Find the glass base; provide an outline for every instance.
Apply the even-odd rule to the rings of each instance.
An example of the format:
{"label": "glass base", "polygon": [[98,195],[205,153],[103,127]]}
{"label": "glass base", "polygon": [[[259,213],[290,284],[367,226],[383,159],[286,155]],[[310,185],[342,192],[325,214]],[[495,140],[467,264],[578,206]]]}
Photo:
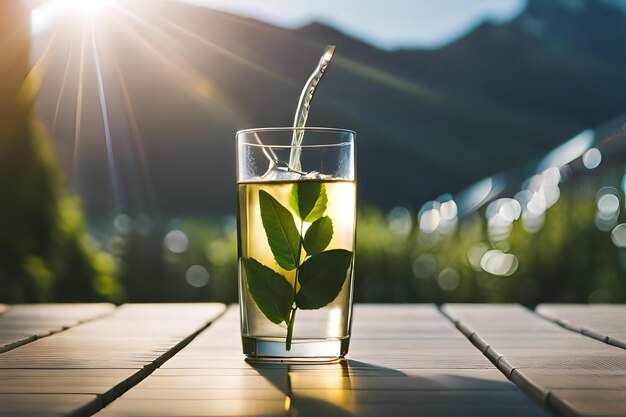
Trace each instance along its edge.
{"label": "glass base", "polygon": [[326,339],[293,339],[290,351],[286,351],[285,338],[256,337],[242,336],[243,351],[249,360],[292,362],[333,362],[341,359],[347,354],[348,350],[350,337]]}

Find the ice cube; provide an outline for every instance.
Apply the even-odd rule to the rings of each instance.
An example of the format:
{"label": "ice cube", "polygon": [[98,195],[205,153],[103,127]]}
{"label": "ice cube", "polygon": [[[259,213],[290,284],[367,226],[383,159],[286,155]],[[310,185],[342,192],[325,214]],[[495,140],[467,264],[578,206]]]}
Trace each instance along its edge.
{"label": "ice cube", "polygon": [[303,179],[318,179],[322,178],[322,176],[319,172],[315,171],[311,171],[307,173],[306,172],[303,176]]}
{"label": "ice cube", "polygon": [[292,169],[286,164],[277,164],[272,162],[266,173],[258,178],[259,181],[286,181],[309,180],[315,180],[332,179],[332,176],[319,173],[318,171],[302,172]]}
{"label": "ice cube", "polygon": [[271,163],[269,168],[267,172],[259,178],[262,181],[293,181],[301,179],[303,173],[293,171],[285,166],[279,166],[273,163]]}
{"label": "ice cube", "polygon": [[322,174],[316,171],[311,171],[309,172],[304,174],[301,178],[301,179],[305,179],[310,180],[308,179],[315,180],[319,180],[330,179],[334,178],[330,175],[324,174]]}

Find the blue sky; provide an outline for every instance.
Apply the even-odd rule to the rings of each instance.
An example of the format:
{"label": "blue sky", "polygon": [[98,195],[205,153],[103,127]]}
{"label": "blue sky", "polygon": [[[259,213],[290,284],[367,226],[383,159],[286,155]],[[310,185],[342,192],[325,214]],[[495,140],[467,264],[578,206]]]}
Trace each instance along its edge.
{"label": "blue sky", "polygon": [[484,21],[505,22],[517,16],[526,6],[526,0],[321,0],[186,0],[225,11],[255,18],[276,25],[289,28],[299,27],[315,21],[330,25],[352,36],[382,48],[391,49],[406,47],[435,48],[442,46],[463,35]]}

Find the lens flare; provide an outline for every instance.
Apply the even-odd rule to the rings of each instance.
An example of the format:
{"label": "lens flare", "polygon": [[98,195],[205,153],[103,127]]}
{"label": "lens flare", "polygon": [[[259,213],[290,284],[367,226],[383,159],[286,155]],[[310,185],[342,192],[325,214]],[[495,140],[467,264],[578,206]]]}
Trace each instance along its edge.
{"label": "lens flare", "polygon": [[34,9],[31,14],[31,30],[33,35],[37,35],[45,32],[51,28],[59,17],[71,15],[79,19],[93,20],[102,14],[103,12],[116,6],[117,0],[49,0]]}
{"label": "lens flare", "polygon": [[79,13],[90,16],[96,16],[104,10],[111,7],[115,6],[117,0],[53,0],[53,2],[57,4],[57,7],[62,8],[66,10],[75,11]]}

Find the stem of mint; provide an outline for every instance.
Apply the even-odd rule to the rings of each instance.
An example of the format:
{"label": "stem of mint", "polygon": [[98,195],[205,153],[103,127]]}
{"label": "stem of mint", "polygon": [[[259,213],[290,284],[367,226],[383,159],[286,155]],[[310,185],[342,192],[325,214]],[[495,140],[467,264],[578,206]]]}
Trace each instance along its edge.
{"label": "stem of mint", "polygon": [[299,244],[297,258],[296,263],[296,267],[293,290],[292,303],[292,311],[289,320],[287,332],[286,343],[286,350],[290,352],[292,341],[294,324],[297,307],[295,304],[296,295],[297,291],[298,279],[299,271],[301,263],[301,259],[303,244],[303,240],[302,236],[303,226],[304,220],[301,220],[299,238]]}
{"label": "stem of mint", "polygon": [[286,343],[286,350],[290,352],[292,342],[293,330],[294,325],[295,321],[295,317],[297,309],[295,306],[292,310],[289,321],[288,325]]}

